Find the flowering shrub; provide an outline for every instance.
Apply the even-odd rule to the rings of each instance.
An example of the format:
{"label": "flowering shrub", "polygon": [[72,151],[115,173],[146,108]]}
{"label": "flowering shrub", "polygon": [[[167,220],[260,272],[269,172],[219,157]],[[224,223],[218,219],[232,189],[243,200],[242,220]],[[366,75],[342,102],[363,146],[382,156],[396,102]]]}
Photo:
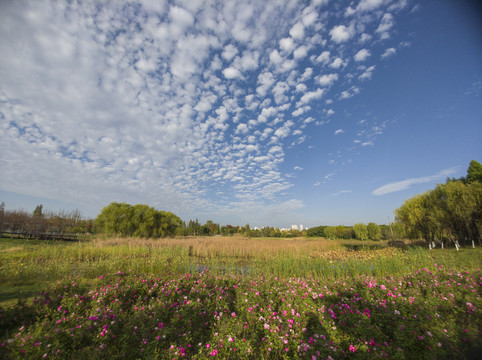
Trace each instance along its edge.
{"label": "flowering shrub", "polygon": [[404,277],[375,278],[364,276],[340,279],[283,279],[272,276],[245,277],[215,276],[206,271],[198,274],[175,275],[171,274],[140,276],[122,273],[106,274],[98,278],[91,289],[79,288],[76,278],[66,279],[36,298],[32,311],[36,314],[36,321],[29,315],[29,321],[13,326],[11,313],[18,312],[18,308],[0,311],[0,328],[8,322],[10,331],[0,341],[0,359],[32,358],[147,359],[297,359],[353,359],[394,358],[398,359],[471,358],[482,351],[480,331],[482,302],[479,294],[481,282],[480,269],[473,272],[458,272],[436,266],[434,271],[423,269]]}

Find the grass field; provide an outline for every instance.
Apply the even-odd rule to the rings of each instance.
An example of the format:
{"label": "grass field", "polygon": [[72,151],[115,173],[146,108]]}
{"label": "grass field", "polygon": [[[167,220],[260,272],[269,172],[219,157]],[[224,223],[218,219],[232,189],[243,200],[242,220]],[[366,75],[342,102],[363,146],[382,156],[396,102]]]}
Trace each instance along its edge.
{"label": "grass field", "polygon": [[[0,337],[0,358],[167,358],[240,358],[307,359],[350,358],[471,358],[482,349],[480,338],[481,306],[480,294],[482,249],[442,250],[410,247],[405,250],[387,247],[369,249],[380,242],[335,241],[320,239],[253,239],[238,237],[190,237],[158,240],[126,239],[103,239],[74,243],[52,242],[2,238],[0,242]],[[365,249],[349,250],[344,245],[365,245]]]}

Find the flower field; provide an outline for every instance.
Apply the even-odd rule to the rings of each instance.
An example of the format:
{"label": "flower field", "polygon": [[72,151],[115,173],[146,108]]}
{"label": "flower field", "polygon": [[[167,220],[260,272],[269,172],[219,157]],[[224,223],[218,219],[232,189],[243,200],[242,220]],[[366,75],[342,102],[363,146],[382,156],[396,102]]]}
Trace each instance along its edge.
{"label": "flower field", "polygon": [[465,271],[451,269],[439,264],[433,264],[428,268],[417,269],[402,276],[374,276],[363,275],[320,278],[278,277],[274,275],[239,276],[231,275],[216,275],[208,271],[190,274],[179,274],[167,271],[151,274],[141,274],[130,271],[106,273],[87,283],[78,277],[67,277],[44,291],[30,304],[21,303],[0,312],[0,359],[85,359],[377,359],[476,359],[482,352],[480,327],[482,323],[480,289],[482,279],[480,269]]}

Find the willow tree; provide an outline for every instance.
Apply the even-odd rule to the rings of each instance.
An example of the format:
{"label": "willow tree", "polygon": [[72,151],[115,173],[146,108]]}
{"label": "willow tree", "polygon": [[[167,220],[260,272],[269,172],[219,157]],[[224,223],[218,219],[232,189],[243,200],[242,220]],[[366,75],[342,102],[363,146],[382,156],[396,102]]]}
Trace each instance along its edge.
{"label": "willow tree", "polygon": [[159,211],[147,205],[140,204],[132,206],[126,203],[119,203],[113,202],[102,209],[101,213],[97,217],[95,222],[98,232],[102,233],[108,236],[119,236],[123,237],[127,236],[148,237],[159,237],[174,236],[177,228],[181,225],[181,219],[172,213],[164,211]]}
{"label": "willow tree", "polygon": [[428,241],[441,240],[445,238],[454,239],[461,241],[477,241],[481,244],[482,222],[482,167],[477,161],[472,161],[467,172],[467,177],[458,179],[448,179],[445,184],[440,184],[434,189],[425,193],[417,195],[405,201],[400,208],[395,210],[396,220],[403,225],[409,237],[422,237]]}

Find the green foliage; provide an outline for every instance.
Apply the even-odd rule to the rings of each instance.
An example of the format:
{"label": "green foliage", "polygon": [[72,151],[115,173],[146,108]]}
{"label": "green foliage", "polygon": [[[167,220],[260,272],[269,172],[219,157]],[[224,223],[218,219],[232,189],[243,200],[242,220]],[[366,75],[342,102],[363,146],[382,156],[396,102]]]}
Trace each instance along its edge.
{"label": "green foliage", "polygon": [[316,237],[314,236],[323,237],[328,236],[325,234],[325,230],[326,226],[316,226],[318,227],[313,227],[308,229],[307,232],[307,236]]}
{"label": "green foliage", "polygon": [[467,171],[466,182],[469,183],[478,182],[482,183],[482,164],[474,160],[472,160]]}
{"label": "green foliage", "polygon": [[371,222],[367,225],[367,230],[368,238],[371,240],[380,240],[382,235],[381,231],[380,226],[375,223]]}
{"label": "green foliage", "polygon": [[324,230],[327,238],[336,238],[337,234],[337,230],[336,227],[332,226],[327,226]]}
{"label": "green foliage", "polygon": [[450,240],[469,241],[473,240],[481,242],[482,212],[482,182],[478,181],[479,162],[472,161],[466,179],[462,181],[448,181],[444,184],[440,184],[434,189],[423,194],[419,194],[405,201],[401,207],[395,210],[396,220],[404,226],[407,235],[412,238],[422,237],[428,241],[438,241]]}
{"label": "green foliage", "polygon": [[170,236],[174,236],[178,227],[180,226],[181,222],[180,218],[170,212],[160,211],[146,205],[138,204],[133,206],[129,204],[113,202],[102,209],[101,213],[96,218],[95,223],[97,230],[107,236],[118,236],[122,237],[133,236],[147,238],[154,238]]}
{"label": "green foliage", "polygon": [[43,205],[41,204],[37,206],[36,206],[35,210],[33,212],[33,216],[36,217],[42,217],[43,215]]}
{"label": "green foliage", "polygon": [[353,228],[355,235],[356,238],[362,240],[367,240],[368,238],[368,230],[367,225],[366,225],[362,223],[358,223],[354,225]]}

